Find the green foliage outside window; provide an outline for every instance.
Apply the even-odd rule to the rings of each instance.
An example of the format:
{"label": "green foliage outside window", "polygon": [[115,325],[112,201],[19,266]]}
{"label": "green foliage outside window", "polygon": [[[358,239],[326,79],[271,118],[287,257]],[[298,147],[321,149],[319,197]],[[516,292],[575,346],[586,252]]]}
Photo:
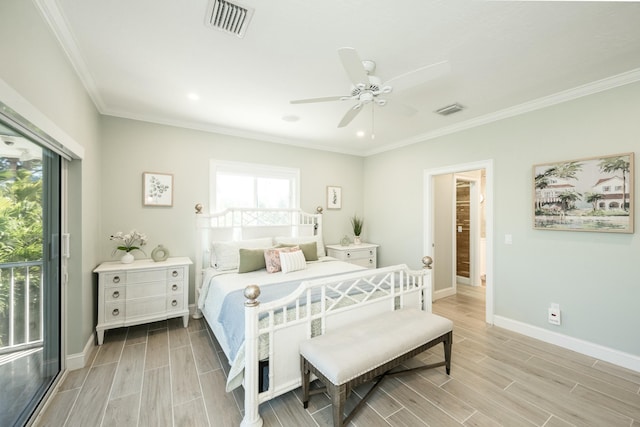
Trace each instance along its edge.
{"label": "green foliage outside window", "polygon": [[[42,260],[43,249],[42,180],[42,163],[39,159],[23,162],[8,158],[0,158],[0,264]],[[11,269],[0,268],[0,347],[8,344],[8,332],[10,287],[11,279],[14,283],[14,319],[24,318],[27,277],[29,277],[29,308],[31,321],[29,327],[32,340],[39,334],[39,315],[41,266],[23,267],[13,268],[13,279],[11,275]],[[25,338],[27,332],[21,322],[16,322],[14,333],[14,343],[21,343]]]}

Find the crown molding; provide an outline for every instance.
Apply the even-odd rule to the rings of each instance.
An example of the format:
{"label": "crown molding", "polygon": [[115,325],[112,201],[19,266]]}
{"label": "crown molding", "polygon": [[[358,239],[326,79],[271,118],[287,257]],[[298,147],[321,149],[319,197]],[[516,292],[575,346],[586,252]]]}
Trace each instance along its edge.
{"label": "crown molding", "polygon": [[366,152],[363,156],[369,156],[427,141],[501,120],[559,104],[615,88],[640,81],[640,68],[639,68],[560,92],[530,101],[492,113],[465,121],[430,132],[412,137],[384,147]]}
{"label": "crown molding", "polygon": [[67,56],[96,107],[101,114],[105,109],[105,104],[100,96],[96,85],[83,59],[77,44],[76,39],[71,30],[60,9],[56,0],[33,0],[45,20],[58,40],[60,45]]}

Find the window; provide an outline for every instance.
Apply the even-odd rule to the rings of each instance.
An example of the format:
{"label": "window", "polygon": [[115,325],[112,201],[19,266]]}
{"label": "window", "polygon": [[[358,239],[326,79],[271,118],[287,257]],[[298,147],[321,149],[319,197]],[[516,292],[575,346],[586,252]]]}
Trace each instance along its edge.
{"label": "window", "polygon": [[217,212],[232,207],[239,208],[271,208],[275,209],[290,208],[299,208],[299,169],[257,164],[211,160],[210,165],[210,211]]}

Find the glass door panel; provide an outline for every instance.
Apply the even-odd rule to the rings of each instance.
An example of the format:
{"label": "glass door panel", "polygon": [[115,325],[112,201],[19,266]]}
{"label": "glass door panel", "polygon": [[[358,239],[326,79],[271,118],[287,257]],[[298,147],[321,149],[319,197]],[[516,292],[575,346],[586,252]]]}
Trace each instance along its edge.
{"label": "glass door panel", "polygon": [[0,426],[21,426],[27,422],[34,410],[61,370],[60,307],[60,193],[61,159],[59,155],[27,139],[0,122],[0,388],[2,395],[0,402]]}

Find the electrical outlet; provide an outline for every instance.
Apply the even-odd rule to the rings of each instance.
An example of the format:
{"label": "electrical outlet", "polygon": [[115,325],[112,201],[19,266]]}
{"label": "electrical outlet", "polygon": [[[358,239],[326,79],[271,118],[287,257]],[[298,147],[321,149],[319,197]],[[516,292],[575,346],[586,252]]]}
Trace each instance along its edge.
{"label": "electrical outlet", "polygon": [[550,307],[548,309],[548,322],[551,324],[556,325],[560,325],[561,323],[561,315],[560,308],[558,304],[552,303]]}

